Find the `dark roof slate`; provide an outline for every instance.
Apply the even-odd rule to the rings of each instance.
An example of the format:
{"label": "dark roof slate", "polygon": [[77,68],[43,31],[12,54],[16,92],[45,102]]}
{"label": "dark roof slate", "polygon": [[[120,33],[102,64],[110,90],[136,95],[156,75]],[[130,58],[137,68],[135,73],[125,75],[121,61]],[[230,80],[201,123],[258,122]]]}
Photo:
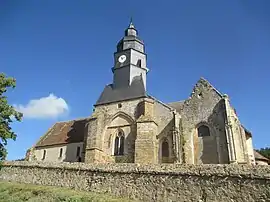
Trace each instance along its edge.
{"label": "dark roof slate", "polygon": [[95,105],[107,104],[109,103],[127,100],[144,97],[147,97],[147,94],[144,87],[143,80],[140,78],[142,77],[137,77],[132,81],[131,85],[126,87],[120,88],[113,88],[113,84],[110,84],[106,86],[100,96]]}

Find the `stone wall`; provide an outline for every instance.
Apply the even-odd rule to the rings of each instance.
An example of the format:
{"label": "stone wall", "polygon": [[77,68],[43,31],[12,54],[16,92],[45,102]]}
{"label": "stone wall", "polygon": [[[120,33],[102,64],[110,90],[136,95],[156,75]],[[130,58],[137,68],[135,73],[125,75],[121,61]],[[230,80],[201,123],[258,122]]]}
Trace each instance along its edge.
{"label": "stone wall", "polygon": [[[143,99],[138,99],[134,100],[120,102],[104,105],[96,106],[95,110],[91,117],[96,120],[88,123],[87,136],[85,140],[86,147],[85,156],[85,162],[89,163],[106,162],[112,162],[114,158],[108,160],[112,157],[113,149],[113,140],[118,129],[124,130],[125,134],[125,145],[129,145],[129,147],[124,149],[127,158],[134,162],[134,145],[136,134],[134,126],[137,114],[137,106]],[[118,105],[121,104],[121,107]],[[126,124],[123,122],[126,121]]]}
{"label": "stone wall", "polygon": [[[33,152],[35,156],[36,160],[43,161],[47,161],[60,162],[64,161],[65,162],[77,162],[79,157],[83,156],[81,155],[83,148],[83,142],[79,142],[77,143],[73,143],[58,145],[49,146],[39,147],[35,148],[35,149]],[[77,150],[78,146],[80,148],[79,151],[79,156],[77,156]],[[60,149],[62,149],[62,156],[60,156]],[[44,157],[44,151],[46,152]],[[45,157],[44,159],[42,158]]]}
{"label": "stone wall", "polygon": [[149,165],[127,164],[100,164],[66,163],[56,164],[50,163],[24,162],[5,162],[0,173],[0,180],[46,185],[60,186],[102,193],[110,193],[119,196],[123,196],[140,201],[160,201],[164,202],[169,201],[175,201],[179,202],[186,201],[202,201],[206,202],[219,201],[225,202],[238,201],[248,202],[269,201],[270,195],[270,166],[225,165],[185,165],[173,164]]}
{"label": "stone wall", "polygon": [[248,159],[247,158],[246,152],[246,148],[244,144],[246,144],[246,140],[245,133],[243,133],[240,121],[235,111],[235,109],[230,106],[230,111],[229,116],[230,116],[233,135],[234,147],[235,147],[236,161],[239,163],[246,163]]}
{"label": "stone wall", "polygon": [[[159,141],[166,137],[171,138],[173,125],[173,116],[172,109],[160,103],[154,99],[145,99],[144,98],[108,104],[106,105],[100,105],[96,107],[86,128],[85,147],[85,154],[83,154],[86,163],[102,163],[117,162],[113,156],[114,144],[114,140],[119,130],[123,131],[125,135],[124,158],[130,163],[148,163],[150,162],[155,163],[160,161]],[[135,150],[135,139],[138,147]],[[170,155],[170,159],[174,159],[174,155]],[[140,157],[142,153],[144,157],[140,158]],[[135,160],[136,156],[140,159]],[[170,145],[171,151],[173,145]],[[147,158],[145,154],[149,154]],[[149,152],[144,151],[149,150]]]}
{"label": "stone wall", "polygon": [[[183,107],[181,111],[182,125],[182,134],[186,142],[184,147],[185,157],[186,157],[185,162],[192,164],[214,164],[218,163],[223,164],[228,164],[228,154],[226,136],[225,129],[224,110],[224,105],[221,94],[215,89],[204,79],[200,79],[195,86],[191,95],[189,99],[185,101]],[[198,138],[197,129],[200,125],[199,124],[208,126],[210,131],[210,137],[202,137]]]}

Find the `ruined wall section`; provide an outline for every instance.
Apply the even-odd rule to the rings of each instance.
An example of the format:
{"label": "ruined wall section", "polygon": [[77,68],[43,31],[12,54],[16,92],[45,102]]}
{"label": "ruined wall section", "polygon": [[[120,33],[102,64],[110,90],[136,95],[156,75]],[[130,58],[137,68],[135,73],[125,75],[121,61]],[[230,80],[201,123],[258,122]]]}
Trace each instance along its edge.
{"label": "ruined wall section", "polygon": [[[185,101],[181,111],[181,119],[182,133],[185,143],[184,148],[184,152],[185,162],[191,164],[215,164],[217,163],[224,164],[228,163],[228,153],[225,126],[224,114],[225,112],[223,99],[221,94],[208,83],[205,79],[201,78],[197,83],[194,88],[192,93],[189,99]],[[198,137],[197,128],[203,124],[209,127],[210,131],[210,136],[204,137]]]}

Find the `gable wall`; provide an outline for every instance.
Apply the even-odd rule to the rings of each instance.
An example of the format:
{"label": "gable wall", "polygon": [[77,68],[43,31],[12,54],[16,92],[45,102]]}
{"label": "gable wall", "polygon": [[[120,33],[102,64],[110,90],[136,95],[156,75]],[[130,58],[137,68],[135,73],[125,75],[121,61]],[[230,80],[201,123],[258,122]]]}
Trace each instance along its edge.
{"label": "gable wall", "polygon": [[[183,108],[181,112],[182,122],[182,133],[184,140],[186,143],[184,147],[185,154],[185,161],[192,164],[211,163],[228,163],[228,153],[226,141],[225,125],[224,114],[224,104],[222,99],[220,95],[212,88],[208,82],[204,80],[200,80],[196,85],[190,98],[184,103]],[[197,126],[201,123],[205,123],[209,127],[211,136],[209,137],[198,137],[197,130]]]}

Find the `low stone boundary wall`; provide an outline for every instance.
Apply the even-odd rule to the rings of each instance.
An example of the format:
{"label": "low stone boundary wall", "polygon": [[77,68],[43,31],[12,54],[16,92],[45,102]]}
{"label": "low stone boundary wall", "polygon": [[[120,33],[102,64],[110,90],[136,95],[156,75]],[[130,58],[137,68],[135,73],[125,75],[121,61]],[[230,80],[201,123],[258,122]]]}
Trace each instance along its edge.
{"label": "low stone boundary wall", "polygon": [[270,166],[223,165],[188,165],[172,164],[150,165],[126,164],[95,164],[73,163],[58,163],[15,161],[13,162],[4,162],[0,174],[0,180],[10,181],[43,185],[50,185],[74,188],[80,190],[87,190],[102,193],[109,193],[114,195],[127,197],[141,201],[160,201],[164,202],[169,201],[182,202],[201,201],[208,202],[212,201],[227,202],[237,201],[250,202],[270,201]]}

